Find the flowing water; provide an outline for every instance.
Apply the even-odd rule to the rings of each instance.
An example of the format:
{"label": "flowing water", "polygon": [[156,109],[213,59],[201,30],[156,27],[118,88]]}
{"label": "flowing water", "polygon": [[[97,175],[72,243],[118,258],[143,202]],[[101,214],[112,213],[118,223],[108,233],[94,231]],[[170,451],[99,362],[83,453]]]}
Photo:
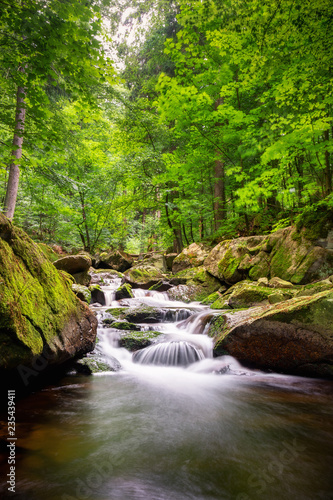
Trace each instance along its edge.
{"label": "flowing water", "polygon": [[[1,471],[2,498],[26,500],[239,500],[333,500],[332,477],[333,451],[332,382],[252,371],[244,368],[234,359],[228,356],[212,358],[212,341],[204,334],[213,312],[199,305],[168,301],[166,295],[137,290],[129,303],[153,305],[173,311],[186,310],[186,319],[179,320],[181,314],[166,315],[162,324],[142,324],[142,330],[150,329],[163,331],[162,342],[142,352],[147,353],[145,362],[133,362],[132,354],[117,345],[117,332],[109,328],[99,328],[98,352],[107,360],[117,357],[123,370],[90,376],[68,375],[57,384],[25,398],[17,404],[17,431],[16,494],[6,491],[7,450],[3,449]],[[112,284],[107,286],[107,306],[115,306]],[[101,321],[107,314],[106,307],[97,307],[96,311]]]}

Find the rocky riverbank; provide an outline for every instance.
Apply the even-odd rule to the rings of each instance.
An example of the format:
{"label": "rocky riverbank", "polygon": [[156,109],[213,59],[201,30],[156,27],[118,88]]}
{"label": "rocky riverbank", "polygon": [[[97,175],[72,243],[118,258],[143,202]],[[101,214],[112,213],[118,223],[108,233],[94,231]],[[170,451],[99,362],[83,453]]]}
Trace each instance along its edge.
{"label": "rocky riverbank", "polygon": [[[27,380],[31,374],[42,377],[51,368],[63,366],[69,361],[80,357],[93,349],[96,335],[96,317],[87,304],[107,305],[107,298],[101,288],[110,275],[120,281],[114,297],[123,308],[113,320],[128,323],[128,329],[121,324],[123,343],[136,349],[148,345],[151,336],[137,332],[136,323],[144,317],[146,322],[162,318],[166,311],[152,311],[144,307],[128,310],[126,300],[131,299],[136,288],[163,292],[172,300],[180,300],[184,302],[199,301],[211,309],[214,314],[207,333],[213,338],[215,355],[230,354],[247,366],[288,373],[333,378],[333,252],[331,239],[311,242],[293,228],[284,229],[267,236],[256,236],[224,241],[212,248],[204,244],[192,244],[177,256],[155,253],[144,256],[131,256],[122,252],[111,252],[93,256],[85,254],[64,256],[54,262],[54,255],[37,245],[22,231],[16,228],[4,217],[0,216],[0,280],[0,325],[1,343],[0,366],[3,372],[21,367]],[[38,358],[40,363],[46,366],[45,370],[38,370]]]}

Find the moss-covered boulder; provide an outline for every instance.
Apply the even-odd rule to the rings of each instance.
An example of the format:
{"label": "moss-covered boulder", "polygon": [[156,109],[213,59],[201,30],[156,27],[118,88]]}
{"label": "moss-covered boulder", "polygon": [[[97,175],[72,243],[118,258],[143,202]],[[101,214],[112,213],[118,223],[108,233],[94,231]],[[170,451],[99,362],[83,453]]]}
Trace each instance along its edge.
{"label": "moss-covered boulder", "polygon": [[305,284],[317,280],[323,279],[333,274],[333,251],[315,245],[310,241],[305,238],[303,232],[299,233],[295,229],[287,228],[277,232],[269,237],[272,248],[270,263],[270,273],[271,277],[277,276],[285,280],[290,281],[295,284]]}
{"label": "moss-covered boulder", "polygon": [[44,255],[50,262],[54,262],[59,259],[59,254],[54,251],[50,246],[44,243],[38,243],[39,247],[42,251]]}
{"label": "moss-covered boulder", "polygon": [[333,292],[329,290],[311,296],[297,297],[278,304],[252,308],[232,313],[224,313],[213,318],[208,332],[215,340],[215,354],[230,354],[244,364],[263,369],[268,369],[286,373],[333,378]]}
{"label": "moss-covered boulder", "polygon": [[108,313],[114,318],[135,323],[147,323],[168,322],[179,321],[185,319],[191,315],[193,311],[181,308],[167,308],[151,307],[144,304],[134,307],[111,308],[106,311]]}
{"label": "moss-covered boulder", "polygon": [[121,321],[114,321],[113,319],[105,318],[103,321],[103,323],[108,325],[111,329],[112,328],[119,330],[136,331],[141,331],[141,327],[136,324],[126,321],[127,320]]}
{"label": "moss-covered boulder", "polygon": [[83,301],[89,304],[91,303],[91,293],[88,287],[81,285],[74,283],[76,284],[72,284],[72,289],[78,298]]}
{"label": "moss-covered boulder", "polygon": [[206,245],[202,243],[192,243],[189,247],[185,248],[173,261],[172,266],[172,272],[175,274],[183,270],[193,267],[198,267],[202,265],[208,254],[211,249]]}
{"label": "moss-covered boulder", "polygon": [[160,253],[152,253],[154,254],[149,254],[145,255],[143,260],[142,263],[147,266],[155,267],[157,269],[163,274],[167,272],[167,268],[166,259],[164,255]]}
{"label": "moss-covered boulder", "polygon": [[116,358],[109,356],[107,359],[97,354],[92,354],[87,357],[85,357],[76,363],[73,367],[78,373],[88,374],[87,375],[91,374],[107,372],[111,371],[116,372],[121,370],[122,366]]}
{"label": "moss-covered boulder", "polygon": [[133,260],[132,256],[122,251],[117,250],[115,251],[105,252],[95,255],[95,264],[96,268],[111,269],[118,271],[123,273],[133,265]]}
{"label": "moss-covered boulder", "polygon": [[[71,288],[72,283],[67,274],[57,270],[44,255],[38,246],[21,230],[16,227],[0,213],[0,368],[8,370],[18,367],[35,365],[39,357],[44,360],[46,368],[52,365],[60,364],[71,358],[81,355],[93,349],[96,335],[97,321],[94,315],[87,306],[76,297]],[[32,372],[38,375],[38,369],[32,368]]]}
{"label": "moss-covered boulder", "polygon": [[148,289],[156,285],[165,280],[165,276],[155,267],[143,264],[140,264],[128,270],[125,274],[125,278],[126,282],[130,284],[134,288],[139,288]]}
{"label": "moss-covered boulder", "polygon": [[304,231],[297,232],[296,228],[289,227],[278,231],[268,236],[253,236],[224,241],[218,244],[209,254],[204,262],[204,266],[208,272],[228,285],[232,285],[245,279],[257,280],[261,278],[272,278],[276,277],[294,284],[304,284],[314,281],[323,279],[333,274],[333,251],[315,244],[305,238]]}
{"label": "moss-covered boulder", "polygon": [[202,265],[201,267],[189,268],[178,272],[170,281],[170,282],[178,285],[174,287],[167,292],[170,298],[174,300],[183,300],[184,302],[197,301],[201,301],[222,287],[220,281],[206,271]]}
{"label": "moss-covered boulder", "polygon": [[125,283],[116,290],[115,295],[115,300],[119,300],[127,298],[133,298],[134,296],[131,285],[129,283]]}
{"label": "moss-covered boulder", "polygon": [[329,290],[333,291],[333,283],[330,279],[326,279],[321,281],[302,286],[300,290],[298,291],[296,295],[299,296],[311,296],[321,292]]}
{"label": "moss-covered boulder", "polygon": [[228,284],[234,284],[248,277],[249,270],[259,265],[257,255],[262,252],[267,251],[267,237],[261,236],[252,236],[231,240],[227,240],[220,243],[210,252],[204,262],[204,266],[209,273]]}
{"label": "moss-covered boulder", "polygon": [[161,332],[151,331],[146,331],[144,332],[124,332],[120,333],[119,342],[119,346],[127,349],[130,351],[135,351],[139,349],[142,349],[151,345],[163,334]]}

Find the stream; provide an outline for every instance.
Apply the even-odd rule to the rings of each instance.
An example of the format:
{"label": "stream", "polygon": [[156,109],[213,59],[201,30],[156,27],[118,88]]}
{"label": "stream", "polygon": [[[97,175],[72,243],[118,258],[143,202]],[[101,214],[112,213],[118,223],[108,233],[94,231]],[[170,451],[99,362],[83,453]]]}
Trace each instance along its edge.
{"label": "stream", "polygon": [[[16,410],[17,430],[16,493],[9,493],[6,486],[7,452],[1,449],[1,497],[24,500],[283,500],[333,500],[332,468],[333,460],[332,383],[328,381],[261,372],[245,368],[228,355],[213,359],[212,341],[205,333],[214,311],[197,303],[189,304],[169,300],[166,293],[135,290],[135,298],[116,301],[114,292],[120,283],[112,280],[102,287],[107,305],[95,307],[99,322],[97,352],[106,362],[117,359],[123,368],[119,372],[108,371],[90,376],[69,374],[57,383],[18,401]],[[141,303],[166,310],[164,322],[140,324],[143,331],[153,330],[163,332],[158,342],[136,356],[118,345],[119,332],[102,324],[103,319],[109,316],[105,309]]]}

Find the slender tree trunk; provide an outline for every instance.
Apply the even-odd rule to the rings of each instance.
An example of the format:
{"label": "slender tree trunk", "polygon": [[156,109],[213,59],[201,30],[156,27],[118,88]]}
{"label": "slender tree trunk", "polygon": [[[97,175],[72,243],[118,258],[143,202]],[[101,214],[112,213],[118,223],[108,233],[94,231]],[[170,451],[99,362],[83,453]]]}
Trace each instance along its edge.
{"label": "slender tree trunk", "polygon": [[[214,209],[214,226],[216,231],[220,227],[221,223],[226,217],[225,208],[226,201],[225,192],[225,167],[221,151],[217,150],[216,153],[218,157],[215,161],[214,166],[214,201],[213,205]],[[218,98],[215,103],[215,111],[219,105],[223,104],[223,98]],[[220,123],[215,123],[216,127],[220,127]]]}
{"label": "slender tree trunk", "polygon": [[225,195],[225,185],[224,178],[225,174],[224,167],[224,162],[220,159],[216,159],[214,165],[214,211],[215,231],[220,227],[221,223],[225,218],[225,204],[226,200]]}
{"label": "slender tree trunk", "polygon": [[16,203],[18,190],[20,170],[19,167],[19,162],[22,156],[23,135],[24,131],[26,110],[25,109],[25,89],[22,87],[18,87],[17,92],[17,98],[15,122],[15,128],[13,140],[13,148],[12,155],[13,159],[10,166],[4,207],[5,209],[4,213],[9,219],[13,219]]}
{"label": "slender tree trunk", "polygon": [[183,247],[181,228],[175,228],[171,221],[169,213],[168,202],[169,197],[168,192],[166,196],[165,206],[167,221],[170,228],[173,232],[174,234],[173,249],[175,253],[179,253],[182,251]]}
{"label": "slender tree trunk", "polygon": [[[326,195],[329,195],[332,191],[332,174],[330,162],[330,153],[327,148],[325,151],[325,187]],[[328,130],[324,132],[324,137],[327,142],[329,141],[329,132]]]}
{"label": "slender tree trunk", "polygon": [[86,236],[84,247],[84,250],[88,252],[90,252],[91,248],[89,231],[86,214],[85,207],[84,193],[80,192],[79,192],[81,204],[81,209],[83,220]]}

